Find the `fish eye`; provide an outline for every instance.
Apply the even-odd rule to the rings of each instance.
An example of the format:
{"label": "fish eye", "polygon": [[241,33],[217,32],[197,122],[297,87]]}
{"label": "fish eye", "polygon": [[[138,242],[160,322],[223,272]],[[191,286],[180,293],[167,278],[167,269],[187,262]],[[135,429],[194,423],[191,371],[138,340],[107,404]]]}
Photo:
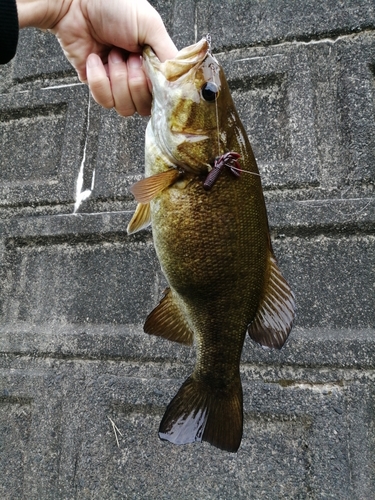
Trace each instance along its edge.
{"label": "fish eye", "polygon": [[201,90],[201,94],[204,100],[208,102],[213,102],[217,99],[219,94],[219,90],[217,86],[214,82],[207,82],[202,86]]}

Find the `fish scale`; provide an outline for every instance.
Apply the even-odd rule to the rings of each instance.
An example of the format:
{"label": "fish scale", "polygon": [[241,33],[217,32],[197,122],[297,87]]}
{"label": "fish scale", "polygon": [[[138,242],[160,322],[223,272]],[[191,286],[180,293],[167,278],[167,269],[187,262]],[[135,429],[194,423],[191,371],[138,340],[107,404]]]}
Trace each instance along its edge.
{"label": "fish scale", "polygon": [[[234,105],[223,70],[211,53],[207,39],[181,50],[174,59],[161,63],[149,46],[144,52],[145,69],[153,85],[153,103],[151,119],[146,130],[146,177],[131,188],[139,204],[127,230],[131,234],[151,223],[156,252],[169,286],[159,304],[147,317],[144,327],[145,332],[189,345],[195,340],[197,355],[195,368],[168,406],[161,422],[159,432],[161,439],[177,444],[185,444],[204,440],[224,450],[235,452],[240,446],[243,429],[242,391],[239,367],[241,354],[247,330],[251,338],[263,346],[281,348],[289,335],[294,317],[294,296],[278,267],[271,245],[266,210],[259,173],[251,147]],[[239,163],[241,174],[232,175],[230,158]],[[208,173],[218,165],[214,176]]]}

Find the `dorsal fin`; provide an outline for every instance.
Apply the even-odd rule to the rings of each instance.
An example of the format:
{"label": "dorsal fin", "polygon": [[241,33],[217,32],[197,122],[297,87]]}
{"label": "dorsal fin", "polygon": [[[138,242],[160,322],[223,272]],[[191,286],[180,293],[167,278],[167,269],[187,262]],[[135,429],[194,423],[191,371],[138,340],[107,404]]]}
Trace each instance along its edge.
{"label": "dorsal fin", "polygon": [[140,203],[137,206],[135,211],[127,227],[127,233],[132,234],[138,231],[147,227],[151,222],[151,214],[150,207],[149,203],[146,204]]}
{"label": "dorsal fin", "polygon": [[174,183],[181,174],[178,170],[173,168],[168,170],[143,179],[135,183],[130,189],[136,200],[140,203],[144,204],[148,203],[156,196],[165,189]]}
{"label": "dorsal fin", "polygon": [[144,331],[146,333],[162,337],[169,340],[189,345],[193,344],[193,333],[175,301],[171,290],[168,288],[157,307],[149,314],[144,325]]}
{"label": "dorsal fin", "polygon": [[280,349],[284,344],[290,332],[295,315],[295,304],[294,295],[288,283],[282,275],[275,258],[270,251],[270,272],[268,282],[265,293],[261,301],[256,315],[253,321],[248,328],[249,335],[255,341],[265,347]]}

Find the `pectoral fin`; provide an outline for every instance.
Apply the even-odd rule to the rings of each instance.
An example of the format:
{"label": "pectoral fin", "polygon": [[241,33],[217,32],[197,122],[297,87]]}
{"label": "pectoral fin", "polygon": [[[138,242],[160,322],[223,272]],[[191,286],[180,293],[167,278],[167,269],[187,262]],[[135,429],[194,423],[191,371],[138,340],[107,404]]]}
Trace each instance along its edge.
{"label": "pectoral fin", "polygon": [[144,328],[145,333],[163,337],[169,340],[189,345],[193,344],[193,333],[175,301],[172,293],[170,289],[167,289],[166,293],[158,305],[148,316],[145,323]]}
{"label": "pectoral fin", "polygon": [[127,233],[132,234],[138,231],[147,227],[151,222],[151,214],[150,207],[149,203],[146,204],[140,203],[137,206],[135,211],[127,227]]}
{"label": "pectoral fin", "polygon": [[251,338],[258,343],[265,347],[272,348],[281,348],[284,344],[290,332],[295,315],[295,304],[294,295],[290,287],[281,273],[274,256],[270,252],[270,272],[267,287],[254,320],[248,327],[248,331]]}
{"label": "pectoral fin", "polygon": [[171,169],[154,175],[143,179],[134,184],[130,189],[135,198],[138,202],[143,204],[148,203],[156,196],[165,189],[174,183],[181,174],[178,170],[173,168]]}

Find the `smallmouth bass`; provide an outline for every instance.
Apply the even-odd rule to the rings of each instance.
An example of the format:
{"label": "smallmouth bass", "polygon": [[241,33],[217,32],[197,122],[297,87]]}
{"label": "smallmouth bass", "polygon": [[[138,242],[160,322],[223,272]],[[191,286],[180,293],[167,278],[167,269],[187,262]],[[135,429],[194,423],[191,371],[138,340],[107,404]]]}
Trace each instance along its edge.
{"label": "smallmouth bass", "polygon": [[271,245],[266,209],[258,169],[248,138],[235,108],[223,70],[211,52],[209,42],[205,39],[180,51],[174,59],[161,63],[150,47],[145,48],[143,54],[145,68],[153,88],[152,114],[146,132],[146,177],[134,185],[131,190],[139,203],[128,227],[129,235],[152,223],[155,249],[169,286],[159,304],[146,318],[144,332],[189,345],[196,341],[197,357],[195,369],[168,406],[159,428],[159,437],[178,445],[204,440],[221,449],[236,453],[241,443],[243,428],[243,399],[239,368],[242,349],[247,331],[253,340],[268,348],[281,348],[287,339],[293,323],[295,307],[293,292],[279,270]]}

